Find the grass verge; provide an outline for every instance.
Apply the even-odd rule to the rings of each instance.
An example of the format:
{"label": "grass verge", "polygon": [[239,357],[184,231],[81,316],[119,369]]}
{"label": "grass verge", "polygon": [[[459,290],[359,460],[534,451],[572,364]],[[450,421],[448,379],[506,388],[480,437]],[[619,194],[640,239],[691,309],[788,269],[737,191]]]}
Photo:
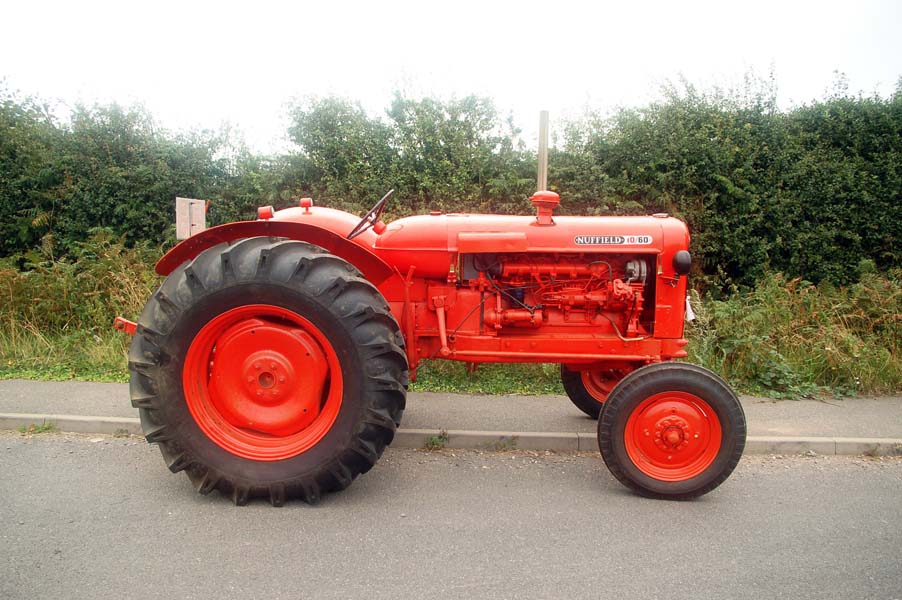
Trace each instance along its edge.
{"label": "grass verge", "polygon": [[79,381],[128,382],[127,361],[127,349],[130,338],[126,335],[115,332],[96,334],[88,332],[76,332],[68,334],[45,334],[30,324],[24,323],[17,327],[0,327],[0,379],[31,379],[57,381],[75,380]]}

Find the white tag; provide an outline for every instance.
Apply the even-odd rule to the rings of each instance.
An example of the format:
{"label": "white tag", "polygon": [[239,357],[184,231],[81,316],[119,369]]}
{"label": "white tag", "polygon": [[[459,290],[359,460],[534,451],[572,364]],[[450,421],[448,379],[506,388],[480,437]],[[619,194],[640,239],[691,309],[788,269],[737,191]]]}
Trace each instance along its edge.
{"label": "white tag", "polygon": [[685,318],[687,322],[691,322],[691,321],[695,320],[696,316],[691,306],[689,294],[686,298]]}

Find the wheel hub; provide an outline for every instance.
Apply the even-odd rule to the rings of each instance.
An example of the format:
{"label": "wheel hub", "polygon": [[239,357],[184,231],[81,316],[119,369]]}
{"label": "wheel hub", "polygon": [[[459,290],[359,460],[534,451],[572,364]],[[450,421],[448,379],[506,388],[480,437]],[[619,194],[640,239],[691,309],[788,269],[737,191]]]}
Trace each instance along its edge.
{"label": "wheel hub", "polygon": [[211,371],[210,384],[214,405],[232,425],[272,435],[285,436],[301,431],[319,414],[326,374],[326,359],[316,342],[299,327],[252,318],[243,320],[227,329],[218,339]]}
{"label": "wheel hub", "polygon": [[343,387],[340,362],[328,339],[312,322],[292,311],[273,305],[245,305],[225,312],[212,319],[197,333],[186,354],[182,377],[187,405],[196,423],[213,442],[236,455],[257,460],[280,460],[297,455],[318,442],[332,426],[341,406]]}
{"label": "wheel hub", "polygon": [[583,384],[586,389],[599,403],[603,403],[620,378],[611,370],[601,371],[581,371],[581,376]]}
{"label": "wheel hub", "polygon": [[[263,350],[249,354],[241,369],[248,398],[256,396],[258,402],[265,404],[270,404],[286,396],[297,383],[291,358],[270,350]],[[241,345],[241,340],[236,340],[235,344]],[[219,364],[214,363],[214,371]],[[296,335],[304,335],[301,331]]]}
{"label": "wheel hub", "polygon": [[690,431],[688,423],[683,419],[675,417],[669,417],[661,420],[656,424],[654,437],[656,446],[661,450],[674,451],[678,451],[689,445],[690,441]]}
{"label": "wheel hub", "polygon": [[681,481],[696,476],[710,466],[719,451],[722,435],[719,418],[705,401],[693,394],[675,391],[656,394],[641,402],[630,415],[627,421],[624,440],[627,452],[634,464],[645,474],[664,481]]}

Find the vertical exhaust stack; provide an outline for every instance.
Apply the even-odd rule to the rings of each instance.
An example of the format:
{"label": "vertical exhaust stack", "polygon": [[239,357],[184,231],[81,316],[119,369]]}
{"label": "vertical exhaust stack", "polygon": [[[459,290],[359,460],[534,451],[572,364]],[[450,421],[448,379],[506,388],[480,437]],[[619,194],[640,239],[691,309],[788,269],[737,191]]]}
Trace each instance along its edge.
{"label": "vertical exhaust stack", "polygon": [[549,111],[540,111],[539,136],[538,159],[537,191],[542,191],[547,190],[548,147],[548,135]]}
{"label": "vertical exhaust stack", "polygon": [[536,224],[542,226],[554,225],[553,214],[554,210],[561,202],[558,194],[547,190],[548,146],[549,111],[540,111],[539,137],[538,160],[537,191],[530,199],[533,205],[537,210]]}

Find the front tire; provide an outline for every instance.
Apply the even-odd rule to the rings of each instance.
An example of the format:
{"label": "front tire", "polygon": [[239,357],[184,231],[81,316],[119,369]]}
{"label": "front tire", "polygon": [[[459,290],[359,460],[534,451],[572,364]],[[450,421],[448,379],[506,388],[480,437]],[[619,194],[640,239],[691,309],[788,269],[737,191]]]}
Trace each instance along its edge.
{"label": "front tire", "polygon": [[292,497],[315,503],[324,492],[346,488],[357,475],[371,469],[392,439],[406,405],[407,364],[400,330],[383,297],[352,265],[308,243],[270,238],[251,238],[210,248],[174,271],[154,294],[141,315],[129,355],[131,403],[138,408],[147,442],[157,443],[171,471],[185,471],[200,493],[219,490],[240,505],[260,496],[279,506]]}
{"label": "front tire", "polygon": [[742,455],[746,437],[746,422],[743,410],[736,395],[722,379],[708,370],[687,363],[657,363],[638,369],[621,381],[608,397],[598,424],[598,443],[603,458],[610,471],[620,482],[644,496],[682,500],[700,496],[714,489],[729,477]]}
{"label": "front tire", "polygon": [[573,404],[590,418],[598,419],[608,396],[615,386],[625,375],[625,371],[618,369],[603,369],[574,371],[561,364],[560,369],[560,375],[563,388]]}

